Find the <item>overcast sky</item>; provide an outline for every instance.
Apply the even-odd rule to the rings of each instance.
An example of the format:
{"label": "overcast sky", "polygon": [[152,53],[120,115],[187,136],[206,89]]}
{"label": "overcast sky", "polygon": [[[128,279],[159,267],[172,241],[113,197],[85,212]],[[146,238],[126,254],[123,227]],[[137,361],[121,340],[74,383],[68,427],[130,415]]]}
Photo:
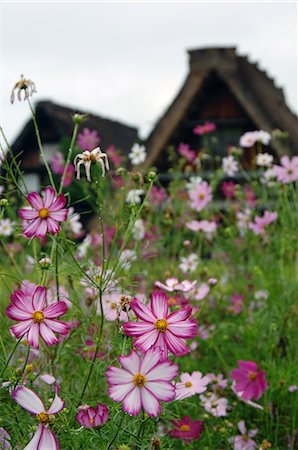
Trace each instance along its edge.
{"label": "overcast sky", "polygon": [[185,79],[188,69],[187,49],[211,46],[236,46],[240,55],[248,55],[250,61],[259,63],[285,92],[287,103],[297,113],[297,4],[293,2],[177,2],[58,2],[1,2],[1,124],[10,140],[14,139],[30,116],[26,103],[9,104],[9,98],[12,86],[22,73],[36,82],[38,92],[34,97],[35,101],[47,99],[139,127],[142,138],[146,136],[158,118],[174,97]]}

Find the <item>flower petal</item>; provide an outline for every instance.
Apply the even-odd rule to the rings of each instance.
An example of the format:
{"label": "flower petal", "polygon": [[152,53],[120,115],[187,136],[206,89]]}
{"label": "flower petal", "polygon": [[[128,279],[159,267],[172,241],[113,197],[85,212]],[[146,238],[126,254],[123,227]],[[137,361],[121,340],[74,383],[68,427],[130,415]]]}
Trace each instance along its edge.
{"label": "flower petal", "polygon": [[26,334],[30,328],[33,324],[33,319],[27,319],[29,320],[25,320],[17,324],[10,327],[11,331],[15,334],[16,338],[18,339]]}
{"label": "flower petal", "polygon": [[144,409],[147,413],[149,416],[153,416],[155,417],[159,415],[161,411],[161,406],[154,394],[153,394],[144,386],[141,390],[142,400],[142,404]]}
{"label": "flower petal", "polygon": [[33,306],[35,311],[42,311],[45,305],[46,301],[46,288],[42,286],[37,286],[33,295]]}
{"label": "flower petal", "polygon": [[107,368],[106,374],[107,380],[109,384],[117,384],[115,385],[129,383],[133,381],[133,375],[129,372],[123,369],[113,366],[111,366]]}
{"label": "flower petal", "polygon": [[66,221],[69,209],[63,209],[62,210],[56,211],[50,211],[49,214],[49,218],[53,219],[56,221],[62,222]]}
{"label": "flower petal", "polygon": [[171,381],[177,376],[179,371],[179,367],[178,364],[173,364],[171,361],[167,360],[157,365],[146,374],[146,379],[148,382],[151,381]]}
{"label": "flower petal", "polygon": [[164,292],[160,291],[156,291],[152,293],[150,306],[153,313],[156,317],[156,318],[161,319],[166,318],[168,314],[168,298],[166,294]]}
{"label": "flower petal", "polygon": [[45,427],[44,428],[37,450],[59,450],[59,445],[57,439],[55,435],[49,428]]}
{"label": "flower petal", "polygon": [[27,339],[29,344],[34,348],[37,349],[39,349],[39,324],[37,323],[33,323],[29,330]]}
{"label": "flower petal", "polygon": [[128,356],[124,356],[122,355],[118,357],[119,362],[125,370],[130,372],[133,375],[139,372],[140,372],[140,359],[137,353],[133,349],[130,354]]}
{"label": "flower petal", "polygon": [[49,186],[45,189],[44,194],[43,207],[45,208],[49,208],[53,202],[55,197],[55,190],[51,187]]}
{"label": "flower petal", "polygon": [[133,389],[127,394],[122,403],[123,410],[133,416],[137,415],[140,413],[142,405],[141,394],[141,390],[144,390],[141,388],[136,387]]}
{"label": "flower petal", "polygon": [[167,402],[172,401],[175,397],[175,388],[171,383],[163,381],[151,382],[147,381],[145,385],[147,389],[148,389],[155,395],[158,400]]}
{"label": "flower petal", "polygon": [[70,329],[70,325],[62,321],[55,320],[49,319],[45,319],[44,322],[44,324],[54,332],[64,335],[68,334],[68,333]]}
{"label": "flower petal", "polygon": [[42,208],[43,208],[43,201],[40,195],[36,192],[32,192],[28,194],[27,198],[28,202],[32,205],[34,209],[39,210]]}
{"label": "flower petal", "polygon": [[15,401],[21,406],[28,411],[33,414],[38,414],[42,412],[45,412],[45,408],[43,403],[38,395],[32,390],[24,386],[18,386],[17,388],[13,390],[11,395],[12,395],[13,400]]}
{"label": "flower petal", "polygon": [[62,209],[66,204],[66,199],[64,195],[63,194],[59,194],[59,195],[53,204],[49,206],[48,210],[51,212],[58,211]]}
{"label": "flower petal", "polygon": [[61,316],[67,312],[67,306],[65,302],[63,301],[58,301],[45,308],[43,311],[45,318],[50,319],[54,319]]}
{"label": "flower petal", "polygon": [[23,219],[28,220],[32,220],[38,217],[38,213],[34,208],[33,210],[24,208],[25,209],[20,209],[18,212],[18,216]]}
{"label": "flower petal", "polygon": [[31,319],[32,319],[32,312],[25,311],[16,307],[16,306],[12,304],[8,306],[6,310],[6,314],[9,318],[13,320],[20,321]]}
{"label": "flower petal", "polygon": [[187,319],[190,315],[192,311],[192,308],[189,306],[186,307],[181,309],[170,314],[167,318],[167,322],[170,324],[177,322],[183,321]]}
{"label": "flower petal", "polygon": [[130,306],[131,308],[134,312],[137,317],[146,322],[153,322],[153,324],[156,320],[156,318],[153,314],[149,307],[147,306],[136,298],[135,298],[131,301]]}
{"label": "flower petal", "polygon": [[198,328],[197,321],[194,319],[185,321],[169,324],[168,325],[168,330],[173,334],[179,337],[186,339],[195,337],[198,333]]}
{"label": "flower petal", "polygon": [[50,407],[47,412],[49,413],[47,414],[56,414],[60,412],[64,407],[64,401],[60,398],[58,394],[60,390],[58,386],[56,384],[55,389],[55,396],[53,401]]}
{"label": "flower petal", "polygon": [[177,337],[170,332],[167,331],[165,334],[165,340],[169,351],[177,356],[182,356],[187,354],[190,353],[190,350],[182,340],[182,339]]}
{"label": "flower petal", "polygon": [[33,308],[32,303],[21,290],[15,290],[11,296],[12,297],[10,297],[13,304],[19,309],[33,313],[34,309]]}
{"label": "flower petal", "polygon": [[24,234],[27,238],[31,238],[31,237],[35,236],[35,234],[42,220],[38,217],[32,221],[29,225],[25,227],[23,232]]}
{"label": "flower petal", "polygon": [[154,348],[149,349],[145,354],[141,363],[140,368],[140,372],[145,375],[159,362],[161,358],[161,354],[159,349],[158,349]]}
{"label": "flower petal", "polygon": [[49,232],[53,235],[54,235],[60,230],[60,226],[53,218],[49,217],[47,219],[47,227]]}
{"label": "flower petal", "polygon": [[135,386],[133,382],[132,382],[124,384],[110,386],[108,390],[109,395],[114,401],[118,402],[122,402],[127,395]]}
{"label": "flower petal", "polygon": [[45,428],[43,425],[39,424],[37,429],[32,439],[31,440],[24,449],[25,450],[36,450],[40,448],[39,445],[43,432]]}
{"label": "flower petal", "polygon": [[50,346],[55,344],[58,343],[58,339],[57,338],[54,334],[52,330],[44,323],[41,323],[40,326],[40,334],[44,341],[45,341],[46,345]]}
{"label": "flower petal", "polygon": [[138,322],[124,322],[123,325],[124,331],[126,335],[131,336],[141,336],[145,333],[149,332],[155,329],[153,323],[145,322],[140,322],[142,321]]}
{"label": "flower petal", "polygon": [[134,346],[138,349],[142,350],[144,352],[146,351],[155,344],[158,338],[159,332],[155,329],[152,330],[152,331],[145,333],[141,336],[135,338],[134,341]]}
{"label": "flower petal", "polygon": [[45,236],[48,230],[48,226],[47,225],[48,219],[44,220],[41,220],[40,218],[40,223],[39,223],[37,228],[35,232],[35,237],[42,238]]}

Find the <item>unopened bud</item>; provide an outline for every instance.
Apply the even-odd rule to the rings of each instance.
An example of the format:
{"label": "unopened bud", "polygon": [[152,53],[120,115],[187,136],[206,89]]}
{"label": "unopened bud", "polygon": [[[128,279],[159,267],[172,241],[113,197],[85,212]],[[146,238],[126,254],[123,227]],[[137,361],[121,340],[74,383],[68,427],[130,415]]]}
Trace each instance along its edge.
{"label": "unopened bud", "polygon": [[208,281],[209,286],[213,287],[216,286],[216,285],[218,281],[216,278],[209,278]]}
{"label": "unopened bud", "polygon": [[74,114],[72,118],[75,125],[76,124],[80,124],[87,120],[88,115],[86,114],[81,114],[75,113],[77,114]]}
{"label": "unopened bud", "polygon": [[39,260],[39,263],[42,269],[45,269],[48,270],[52,263],[51,259],[47,257],[44,257]]}
{"label": "unopened bud", "polygon": [[7,206],[8,204],[8,200],[4,198],[0,200],[0,206]]}
{"label": "unopened bud", "polygon": [[151,182],[156,180],[157,176],[156,172],[152,171],[150,171],[147,176],[148,181],[150,181]]}

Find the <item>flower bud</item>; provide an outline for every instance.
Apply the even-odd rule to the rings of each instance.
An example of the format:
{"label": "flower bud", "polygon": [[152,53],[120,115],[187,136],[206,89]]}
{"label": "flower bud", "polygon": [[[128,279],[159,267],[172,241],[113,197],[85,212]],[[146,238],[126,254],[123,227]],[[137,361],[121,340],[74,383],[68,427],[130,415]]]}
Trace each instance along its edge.
{"label": "flower bud", "polygon": [[109,418],[109,414],[108,409],[106,405],[101,403],[97,403],[99,404],[94,408],[87,405],[83,405],[78,408],[78,412],[76,416],[76,420],[85,428],[96,428],[103,425]]}
{"label": "flower bud", "polygon": [[77,113],[73,115],[72,120],[73,118],[73,123],[76,124],[80,124],[87,120],[88,115],[86,114],[79,114]]}
{"label": "flower bud", "polygon": [[0,201],[0,206],[7,206],[8,204],[8,200],[4,198],[3,197]]}
{"label": "flower bud", "polygon": [[47,257],[44,257],[39,260],[39,265],[40,263],[41,268],[46,270],[50,267],[52,263],[51,259]]}
{"label": "flower bud", "polygon": [[150,171],[147,176],[148,181],[155,181],[157,179],[157,175],[156,172],[152,171]]}

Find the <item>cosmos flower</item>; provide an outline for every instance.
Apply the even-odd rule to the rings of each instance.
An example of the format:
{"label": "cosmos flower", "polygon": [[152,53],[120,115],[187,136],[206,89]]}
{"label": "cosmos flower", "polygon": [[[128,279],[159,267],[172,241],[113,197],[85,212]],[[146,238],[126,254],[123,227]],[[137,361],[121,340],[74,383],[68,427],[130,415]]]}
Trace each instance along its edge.
{"label": "cosmos flower", "polygon": [[111,365],[107,370],[106,375],[109,386],[108,392],[110,397],[117,402],[122,402],[122,406],[123,410],[133,416],[138,415],[143,407],[147,415],[157,417],[161,411],[160,401],[169,402],[175,399],[175,388],[171,381],[177,376],[179,368],[177,364],[173,364],[171,361],[162,359],[161,353],[159,349],[150,349],[141,358],[134,349],[128,356],[119,356],[119,362],[122,366],[122,369]]}
{"label": "cosmos flower", "polygon": [[197,254],[193,253],[186,257],[181,257],[179,267],[184,273],[193,272],[195,271],[197,267],[199,262],[199,258]]}
{"label": "cosmos flower", "polygon": [[105,404],[100,403],[99,402],[95,408],[89,406],[85,404],[78,407],[78,412],[76,416],[76,420],[85,428],[96,428],[102,426],[108,420],[109,416],[108,408]]}
{"label": "cosmos flower", "polygon": [[275,165],[273,167],[273,172],[274,174],[277,178],[277,180],[284,184],[294,182],[298,180],[298,156],[293,156],[291,160],[287,155],[283,155],[285,156],[282,156],[280,162],[281,162],[281,166]]}
{"label": "cosmos flower", "polygon": [[189,191],[188,193],[190,201],[190,206],[197,211],[200,211],[206,207],[208,203],[212,200],[212,192],[211,188],[207,182],[205,181],[204,181],[196,185],[194,189]]}
{"label": "cosmos flower", "polygon": [[32,192],[28,194],[27,199],[33,208],[33,209],[24,208],[18,211],[18,216],[29,222],[24,225],[24,235],[28,238],[36,237],[41,238],[45,237],[46,233],[49,232],[54,236],[60,229],[58,222],[65,222],[68,214],[68,209],[63,208],[66,204],[66,198],[62,193],[56,197],[55,190],[49,186],[45,189],[43,198],[36,192]]}
{"label": "cosmos flower", "polygon": [[181,400],[192,396],[196,394],[200,394],[206,391],[207,385],[211,382],[208,376],[203,377],[201,372],[195,370],[192,374],[186,373],[182,373],[180,377],[180,381],[176,383],[176,400]]}
{"label": "cosmos flower", "polygon": [[101,166],[102,172],[102,177],[106,176],[104,171],[109,170],[109,165],[108,158],[107,154],[101,151],[100,147],[97,147],[91,151],[86,150],[82,153],[77,154],[74,159],[74,163],[75,169],[77,173],[77,180],[80,180],[80,166],[85,165],[86,177],[89,182],[91,181],[91,166],[92,162],[99,162]]}
{"label": "cosmos flower", "polygon": [[242,420],[243,421],[238,422],[238,428],[241,434],[234,437],[228,439],[229,443],[233,444],[233,449],[236,450],[252,450],[257,447],[257,444],[252,438],[257,434],[258,430],[256,429],[252,430],[249,432],[247,432],[245,424],[246,423]]}
{"label": "cosmos flower", "polygon": [[241,392],[241,396],[243,400],[252,400],[250,399],[258,400],[262,395],[267,388],[268,384],[265,377],[265,371],[259,371],[256,363],[252,361],[248,361],[238,360],[238,366],[239,368],[232,370],[230,374],[232,378],[235,382],[234,387],[235,391],[239,393]]}
{"label": "cosmos flower", "polygon": [[214,123],[206,121],[203,125],[198,125],[193,129],[193,133],[199,135],[204,135],[212,132],[216,130],[216,126]]}
{"label": "cosmos flower", "polygon": [[92,130],[92,131],[88,128],[84,128],[78,135],[77,140],[77,144],[82,150],[87,151],[91,151],[96,148],[99,144],[100,142],[100,138],[96,130]]}
{"label": "cosmos flower", "polygon": [[263,217],[259,216],[255,216],[254,221],[255,222],[249,222],[248,227],[257,235],[263,235],[265,232],[265,227],[273,222],[277,219],[278,214],[277,212],[273,212],[265,211]]}
{"label": "cosmos flower", "polygon": [[4,428],[0,427],[0,447],[5,450],[6,449],[12,449],[10,442],[9,442],[11,439],[10,435],[8,434]]}
{"label": "cosmos flower", "polygon": [[225,157],[222,160],[222,168],[225,174],[231,177],[232,177],[238,172],[239,168],[238,162],[236,161],[232,155]]}
{"label": "cosmos flower", "polygon": [[191,163],[192,162],[195,160],[197,155],[195,151],[190,149],[189,145],[188,144],[180,143],[180,144],[177,151],[181,156],[185,157],[186,160]]}
{"label": "cosmos flower", "polygon": [[131,149],[130,154],[129,152],[128,156],[131,161],[132,165],[138,165],[144,162],[146,158],[146,151],[145,146],[135,143]]}
{"label": "cosmos flower", "polygon": [[215,221],[202,220],[200,221],[196,220],[192,220],[192,221],[186,223],[186,227],[191,230],[195,232],[201,231],[207,234],[207,238],[212,238],[217,228],[217,225]]}
{"label": "cosmos flower", "polygon": [[199,420],[191,421],[190,416],[185,416],[178,420],[173,420],[172,422],[174,429],[169,431],[169,436],[182,439],[188,445],[192,440],[199,439],[204,429],[204,425],[203,421]]}
{"label": "cosmos flower", "polygon": [[6,312],[7,316],[11,319],[20,322],[10,328],[18,340],[26,334],[28,342],[31,346],[37,349],[39,348],[39,336],[43,339],[48,346],[58,343],[58,339],[53,332],[64,335],[68,333],[70,327],[65,322],[54,320],[66,313],[67,309],[66,303],[62,301],[57,302],[51,305],[46,307],[46,288],[38,285],[29,299],[21,290],[15,290],[11,296],[11,304],[7,307]]}
{"label": "cosmos flower", "polygon": [[180,283],[177,278],[173,277],[174,278],[169,278],[165,280],[165,284],[159,281],[155,281],[154,285],[159,288],[163,289],[169,292],[179,291],[186,292],[191,291],[196,286],[197,282],[196,280],[192,282],[188,280],[184,280]]}
{"label": "cosmos flower", "polygon": [[184,342],[184,339],[192,338],[196,336],[198,331],[196,319],[189,319],[193,308],[189,306],[169,314],[168,296],[163,292],[159,291],[154,291],[151,297],[150,308],[136,298],[131,301],[130,306],[133,311],[138,318],[138,322],[124,322],[123,326],[125,334],[134,337],[134,346],[144,352],[153,347],[159,347],[163,353],[163,357],[166,358],[169,351],[177,356],[181,356],[191,352]]}
{"label": "cosmos flower", "polygon": [[256,157],[256,162],[257,166],[264,167],[270,167],[272,164],[273,160],[273,156],[271,154],[264,152],[266,153],[258,153]]}
{"label": "cosmos flower", "polygon": [[254,131],[249,131],[244,133],[240,138],[239,145],[244,148],[249,148],[253,147],[258,141],[264,145],[269,145],[271,139],[271,135],[267,132],[263,130],[258,130]]}
{"label": "cosmos flower", "polygon": [[10,100],[12,104],[14,103],[15,95],[15,91],[17,91],[17,97],[20,102],[22,100],[21,95],[22,91],[23,93],[23,99],[25,100],[27,99],[35,93],[37,92],[36,89],[35,83],[31,80],[29,79],[25,79],[23,75],[21,75],[21,79],[17,82],[15,84],[13,88],[11,93]]}
{"label": "cosmos flower", "polygon": [[26,410],[35,415],[39,423],[36,432],[31,440],[24,450],[59,450],[59,445],[55,434],[50,430],[49,426],[51,422],[51,416],[60,412],[64,407],[64,401],[58,396],[60,388],[56,384],[55,389],[55,398],[47,411],[39,396],[32,390],[24,386],[18,386],[11,394],[14,401],[15,401]]}
{"label": "cosmos flower", "polygon": [[7,218],[8,219],[1,219],[0,222],[0,237],[7,236],[5,237],[12,235],[13,233],[15,223],[11,221],[11,220]]}
{"label": "cosmos flower", "polygon": [[216,417],[223,417],[227,415],[227,411],[228,403],[227,399],[223,397],[218,397],[217,395],[213,394],[209,396],[200,395],[200,398],[203,404],[204,409],[211,414]]}

